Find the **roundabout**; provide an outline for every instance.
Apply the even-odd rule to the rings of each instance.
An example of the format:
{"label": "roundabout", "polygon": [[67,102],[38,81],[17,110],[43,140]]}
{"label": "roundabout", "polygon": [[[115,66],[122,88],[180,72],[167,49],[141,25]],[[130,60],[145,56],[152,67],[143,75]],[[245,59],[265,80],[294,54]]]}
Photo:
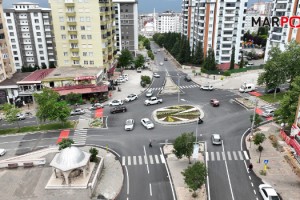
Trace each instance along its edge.
{"label": "roundabout", "polygon": [[204,116],[204,112],[198,107],[191,105],[175,105],[171,106],[165,107],[157,109],[153,113],[153,117],[155,121],[161,124],[170,125],[174,125],[181,124],[190,123],[198,121],[199,117],[202,119]]}

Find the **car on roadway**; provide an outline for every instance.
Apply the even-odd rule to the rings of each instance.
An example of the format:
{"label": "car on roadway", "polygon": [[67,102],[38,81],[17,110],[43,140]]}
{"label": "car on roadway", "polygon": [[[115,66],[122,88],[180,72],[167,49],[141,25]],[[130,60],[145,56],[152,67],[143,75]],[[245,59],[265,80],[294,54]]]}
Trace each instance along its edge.
{"label": "car on roadway", "polygon": [[153,95],[153,91],[151,89],[146,92],[146,97],[151,97]]}
{"label": "car on roadway", "polygon": [[125,80],[128,81],[129,79],[129,78],[128,74],[124,74],[122,75]]}
{"label": "car on roadway", "polygon": [[214,144],[218,145],[221,145],[222,143],[221,137],[220,134],[212,134],[211,138],[213,146]]}
{"label": "car on roadway", "polygon": [[201,85],[200,89],[202,90],[206,90],[210,91],[214,90],[214,87],[210,84],[204,84],[206,85]]}
{"label": "car on roadway", "polygon": [[254,66],[254,63],[248,62],[250,63],[246,64],[246,67],[250,67]]}
{"label": "car on roadway", "polygon": [[162,66],[163,66],[163,62],[158,63]]}
{"label": "car on roadway", "polygon": [[81,108],[76,108],[75,110],[71,111],[71,115],[80,115],[85,114],[85,111]]}
{"label": "car on roadway", "polygon": [[134,129],[134,125],[135,125],[134,119],[127,119],[125,123],[125,129],[126,131],[130,131]]}
{"label": "car on roadway", "polygon": [[160,78],[160,75],[157,73],[153,73],[153,77],[158,78]]}
{"label": "car on roadway", "polygon": [[141,124],[147,129],[153,129],[154,128],[154,124],[150,119],[146,118],[142,118],[141,120]]}
{"label": "car on roadway", "polygon": [[17,119],[20,120],[25,120],[26,116],[25,118],[25,114],[21,113],[20,113],[16,115]]}
{"label": "car on roadway", "polygon": [[0,149],[0,156],[1,156],[5,155],[6,151],[5,149]]}
{"label": "car on roadway", "polygon": [[272,109],[266,109],[262,114],[262,116],[266,118],[269,117],[273,117],[275,112],[275,109],[271,108]]}
{"label": "car on roadway", "polygon": [[116,81],[119,83],[123,83],[126,82],[124,78],[123,77],[119,77]]}
{"label": "car on roadway", "polygon": [[95,103],[88,109],[93,110],[95,110],[101,108],[105,107],[104,106],[103,104],[99,103]]}
{"label": "car on roadway", "polygon": [[123,100],[114,100],[110,102],[109,105],[110,106],[119,106],[124,104]]}
{"label": "car on roadway", "polygon": [[168,58],[166,57],[165,56],[164,61],[168,61]]}
{"label": "car on roadway", "polygon": [[211,99],[210,102],[210,104],[214,107],[216,107],[220,105],[220,104],[219,100],[215,99]]}
{"label": "car on roadway", "polygon": [[137,68],[137,73],[141,73],[142,72],[141,68]]}
{"label": "car on roadway", "polygon": [[275,88],[277,89],[274,88],[270,88],[272,89],[266,89],[265,93],[269,94],[276,93],[274,92],[279,93],[280,92],[280,88]]}
{"label": "car on roadway", "polygon": [[136,94],[131,94],[129,95],[125,98],[126,103],[127,102],[133,101],[139,98],[138,97]]}
{"label": "car on roadway", "polygon": [[263,198],[263,200],[280,200],[280,199],[277,193],[273,187],[272,189],[272,186],[268,184],[260,184],[259,187],[259,191],[261,195]]}
{"label": "car on roadway", "polygon": [[122,112],[126,112],[127,110],[128,109],[124,106],[118,106],[114,107],[110,109],[110,113],[113,114]]}
{"label": "car on roadway", "polygon": [[128,76],[120,75],[119,78],[124,80],[127,81],[128,81]]}
{"label": "car on roadway", "polygon": [[190,76],[186,76],[185,75],[184,80],[188,82],[192,81],[191,77]]}
{"label": "car on roadway", "polygon": [[160,49],[156,50],[159,52],[160,52]]}

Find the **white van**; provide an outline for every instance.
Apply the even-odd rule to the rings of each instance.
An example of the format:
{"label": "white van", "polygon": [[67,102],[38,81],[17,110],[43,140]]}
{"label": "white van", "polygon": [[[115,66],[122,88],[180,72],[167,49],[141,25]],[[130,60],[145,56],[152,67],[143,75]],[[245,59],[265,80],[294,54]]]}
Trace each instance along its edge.
{"label": "white van", "polygon": [[243,83],[239,89],[240,92],[251,92],[255,90],[255,85],[251,83],[244,83],[244,85]]}

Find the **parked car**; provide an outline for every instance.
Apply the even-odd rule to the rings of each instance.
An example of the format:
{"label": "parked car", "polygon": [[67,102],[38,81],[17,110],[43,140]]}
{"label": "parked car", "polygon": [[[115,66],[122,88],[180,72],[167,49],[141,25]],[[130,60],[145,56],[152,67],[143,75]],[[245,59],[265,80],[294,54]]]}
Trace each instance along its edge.
{"label": "parked car", "polygon": [[267,118],[268,117],[273,117],[274,115],[275,109],[271,109],[273,108],[269,109],[266,109],[262,114],[262,116]]}
{"label": "parked car", "polygon": [[128,81],[128,76],[120,75],[119,78],[124,80],[127,81]]}
{"label": "parked car", "polygon": [[128,109],[124,106],[118,106],[114,107],[110,109],[110,113],[113,114],[122,112],[126,112],[127,110]]}
{"label": "parked car", "polygon": [[153,123],[150,119],[146,118],[142,118],[141,121],[141,123],[145,128],[150,129],[154,128],[154,124]]}
{"label": "parked car", "polygon": [[141,73],[142,72],[141,68],[137,68],[137,73]]}
{"label": "parked car", "polygon": [[250,67],[254,66],[254,63],[248,62],[248,64],[246,64],[246,67]]}
{"label": "parked car", "polygon": [[114,100],[110,102],[109,105],[110,106],[119,106],[124,104],[123,100]]}
{"label": "parked car", "polygon": [[128,131],[133,130],[135,124],[134,119],[127,119],[125,123],[125,130]]}
{"label": "parked car", "polygon": [[92,105],[89,109],[91,110],[95,110],[101,108],[105,107],[104,106],[104,105],[100,103],[96,103]]}
{"label": "parked car", "polygon": [[5,149],[0,149],[0,156],[1,156],[5,155],[6,151]]}
{"label": "parked car", "polygon": [[210,103],[213,107],[216,107],[220,105],[219,101],[216,99],[212,99],[211,98]]}
{"label": "parked car", "polygon": [[153,77],[158,78],[160,78],[160,75],[157,73],[153,73]]}
{"label": "parked car", "polygon": [[255,90],[256,89],[254,84],[250,83],[244,83],[244,85],[243,83],[239,89],[240,92],[242,93],[242,92],[246,93],[247,92],[251,92]]}
{"label": "parked car", "polygon": [[151,89],[146,92],[146,97],[151,97],[153,95],[153,91]]}
{"label": "parked car", "polygon": [[168,58],[166,57],[165,56],[164,61],[168,61]]}
{"label": "parked car", "polygon": [[128,74],[123,74],[122,77],[123,75],[124,79],[128,81],[129,79],[129,78]]}
{"label": "parked car", "polygon": [[274,93],[275,93],[275,90],[277,94],[278,93],[280,92],[280,88],[275,88],[277,89],[273,88],[271,89],[266,89],[265,93],[269,94]]}
{"label": "parked car", "polygon": [[163,66],[163,62],[158,63],[162,66]]}
{"label": "parked car", "polygon": [[16,115],[17,119],[20,120],[25,120],[26,117],[25,114],[20,113]]}
{"label": "parked car", "polygon": [[186,76],[185,75],[184,80],[188,82],[192,81],[191,77],[190,76]]}
{"label": "parked car", "polygon": [[156,50],[159,52],[160,52],[160,49]]}
{"label": "parked car", "polygon": [[71,110],[71,115],[80,115],[85,114],[85,112],[82,108],[78,108],[76,109],[72,111]]}
{"label": "parked car", "polygon": [[120,77],[116,80],[118,83],[122,83],[126,82],[124,78]]}
{"label": "parked car", "polygon": [[131,94],[129,95],[125,98],[126,103],[127,102],[133,101],[139,98],[138,97],[136,94]]}
{"label": "parked car", "polygon": [[202,90],[206,90],[210,91],[214,90],[214,87],[213,86],[209,84],[204,84],[206,85],[201,85],[200,89]]}
{"label": "parked car", "polygon": [[222,143],[221,136],[218,134],[212,134],[211,139],[212,140],[212,144],[221,145]]}
{"label": "parked car", "polygon": [[259,191],[261,195],[263,198],[263,200],[280,200],[280,199],[276,191],[275,192],[275,188],[274,190],[271,185],[267,184],[260,184],[259,187]]}
{"label": "parked car", "polygon": [[155,52],[154,50],[154,54],[157,54],[156,50]]}

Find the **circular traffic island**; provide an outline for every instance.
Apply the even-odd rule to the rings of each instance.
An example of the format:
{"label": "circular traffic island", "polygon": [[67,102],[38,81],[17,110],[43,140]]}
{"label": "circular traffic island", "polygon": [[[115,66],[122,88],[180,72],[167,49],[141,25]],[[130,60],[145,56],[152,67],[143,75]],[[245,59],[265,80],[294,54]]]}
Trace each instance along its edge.
{"label": "circular traffic island", "polygon": [[202,110],[199,108],[195,106],[189,105],[173,105],[175,106],[171,106],[162,108],[155,110],[153,114],[153,118],[159,123],[163,124],[172,125],[179,124],[190,123],[198,121],[199,117],[203,119],[204,114]]}

